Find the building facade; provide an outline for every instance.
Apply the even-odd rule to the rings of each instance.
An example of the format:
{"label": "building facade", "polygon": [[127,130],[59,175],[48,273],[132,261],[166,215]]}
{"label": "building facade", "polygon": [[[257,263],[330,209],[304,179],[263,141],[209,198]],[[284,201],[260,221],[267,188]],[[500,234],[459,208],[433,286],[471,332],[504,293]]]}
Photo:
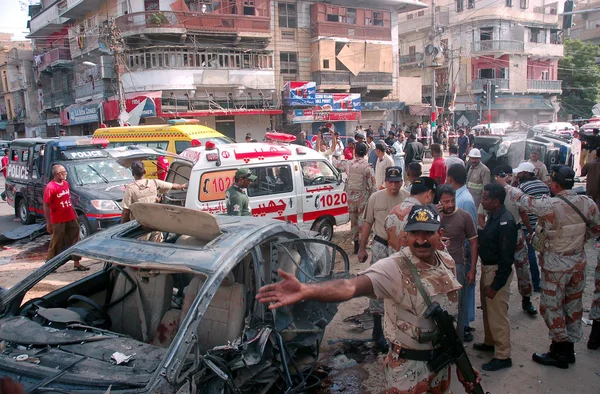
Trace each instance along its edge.
{"label": "building facade", "polygon": [[[424,101],[431,103],[432,89],[435,68],[436,104],[446,109],[445,117],[454,116],[455,125],[487,123],[488,107],[493,122],[510,122],[519,121],[529,124],[553,120],[559,108],[555,97],[561,93],[561,83],[558,79],[558,61],[563,55],[562,16],[562,3],[539,0],[484,0],[476,2],[471,0],[436,1],[436,35],[431,30],[431,8],[400,16],[400,75],[422,78]],[[488,81],[495,86],[496,94],[492,99],[491,108],[483,98],[483,91],[487,89]],[[455,111],[452,115],[448,110],[449,106]]]}
{"label": "building facade", "polygon": [[575,2],[576,8],[572,11],[576,12],[572,16],[572,20],[573,26],[568,31],[568,36],[573,39],[591,42],[595,44],[600,44],[600,0],[584,0]]}
{"label": "building facade", "polygon": [[[117,125],[122,103],[130,114],[160,118],[192,117],[234,139],[242,140],[248,131],[261,140],[267,128],[295,129],[293,123],[284,113],[282,90],[286,83],[292,81],[315,81],[320,93],[359,93],[364,104],[362,120],[342,120],[336,124],[342,131],[360,122],[393,122],[405,102],[421,102],[420,85],[413,77],[400,84],[398,64],[398,13],[426,7],[416,0],[375,0],[362,8],[355,6],[353,1],[337,0],[325,3],[300,0],[64,0],[56,2],[42,0],[41,5],[31,7],[30,36],[34,41],[38,79],[42,92],[44,115],[50,131],[64,126],[72,134],[88,134],[101,124]],[[316,119],[312,128],[319,127]]]}

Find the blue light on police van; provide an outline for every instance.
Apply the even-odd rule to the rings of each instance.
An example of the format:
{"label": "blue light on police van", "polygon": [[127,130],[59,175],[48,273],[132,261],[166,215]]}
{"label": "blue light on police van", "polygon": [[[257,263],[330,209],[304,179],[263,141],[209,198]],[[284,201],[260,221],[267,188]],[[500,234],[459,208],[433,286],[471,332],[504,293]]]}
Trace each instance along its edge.
{"label": "blue light on police van", "polygon": [[169,125],[173,125],[192,124],[198,124],[200,120],[196,119],[185,119],[181,118],[179,119],[172,119],[168,120]]}

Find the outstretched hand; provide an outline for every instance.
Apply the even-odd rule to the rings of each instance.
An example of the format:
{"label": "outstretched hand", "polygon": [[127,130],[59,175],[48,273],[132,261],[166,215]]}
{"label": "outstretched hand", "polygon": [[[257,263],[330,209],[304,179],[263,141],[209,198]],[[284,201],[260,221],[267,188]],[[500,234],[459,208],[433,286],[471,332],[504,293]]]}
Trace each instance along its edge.
{"label": "outstretched hand", "polygon": [[302,285],[295,276],[280,269],[278,269],[278,274],[283,280],[277,283],[264,286],[259,289],[256,299],[262,303],[270,303],[269,309],[273,310],[281,307],[297,303],[302,300]]}

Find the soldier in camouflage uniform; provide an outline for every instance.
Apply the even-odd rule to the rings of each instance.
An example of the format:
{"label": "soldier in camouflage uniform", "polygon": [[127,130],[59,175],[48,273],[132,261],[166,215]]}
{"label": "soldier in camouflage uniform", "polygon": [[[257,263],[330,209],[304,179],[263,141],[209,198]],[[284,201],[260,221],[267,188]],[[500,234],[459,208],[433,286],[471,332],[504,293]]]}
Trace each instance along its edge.
{"label": "soldier in camouflage uniform", "polygon": [[351,233],[354,244],[354,253],[357,254],[359,250],[359,235],[362,231],[363,221],[363,215],[370,196],[374,189],[374,173],[373,169],[365,158],[367,151],[367,145],[359,141],[355,148],[355,155],[353,160],[347,162],[347,169],[346,173],[348,177],[346,183],[345,188],[348,198],[348,208],[351,225]]}
{"label": "soldier in camouflage uniform", "polygon": [[529,212],[538,215],[539,221],[536,230],[536,237],[546,236],[545,240],[537,245],[539,251],[542,270],[542,291],[540,311],[549,329],[552,342],[549,353],[535,353],[532,358],[537,363],[566,369],[570,363],[575,362],[574,344],[582,338],[582,326],[581,319],[583,314],[582,299],[585,283],[585,271],[587,260],[584,246],[589,236],[589,230],[600,231],[600,217],[597,206],[588,196],[581,196],[572,191],[575,174],[571,168],[561,165],[553,169],[551,175],[551,190],[554,197],[543,197],[539,199],[526,194],[516,188],[508,186],[503,178],[497,177],[495,181],[504,186],[511,200]]}
{"label": "soldier in camouflage uniform", "polygon": [[[385,300],[385,336],[392,345],[384,362],[387,392],[399,394],[450,393],[451,375],[451,365],[436,374],[429,369],[427,362],[436,357],[440,350],[435,343],[426,339],[437,328],[433,321],[424,317],[424,313],[428,306],[418,289],[420,283],[432,302],[437,302],[452,315],[458,315],[458,292],[460,285],[455,278],[455,265],[450,255],[435,248],[441,241],[439,216],[433,205],[423,206],[414,206],[408,215],[405,228],[409,246],[391,256],[379,261],[352,279],[335,280],[319,283],[300,284],[296,277],[281,270],[277,271],[284,281],[262,287],[256,298],[263,303],[271,303],[269,310],[303,301],[339,302],[362,296],[374,296]],[[456,374],[468,392],[473,392],[473,385],[463,382],[461,374]],[[413,277],[411,265],[418,273]],[[478,382],[481,375],[476,371]]]}
{"label": "soldier in camouflage uniform", "polygon": [[248,168],[240,168],[235,172],[234,179],[235,183],[226,191],[225,198],[225,202],[227,210],[227,215],[234,216],[251,216],[251,211],[249,205],[249,199],[244,190],[249,187],[251,183],[257,179],[257,176],[252,174]]}
{"label": "soldier in camouflage uniform", "polygon": [[469,153],[469,166],[467,176],[467,181],[466,185],[473,198],[476,207],[479,207],[479,205],[483,192],[484,185],[487,185],[490,181],[491,176],[490,171],[481,161],[481,153],[479,149],[473,148]]}
{"label": "soldier in camouflage uniform", "polygon": [[595,279],[595,286],[592,304],[592,306],[590,310],[589,317],[593,322],[592,329],[587,345],[588,349],[592,350],[596,350],[600,348],[600,253],[598,253],[594,279]]}

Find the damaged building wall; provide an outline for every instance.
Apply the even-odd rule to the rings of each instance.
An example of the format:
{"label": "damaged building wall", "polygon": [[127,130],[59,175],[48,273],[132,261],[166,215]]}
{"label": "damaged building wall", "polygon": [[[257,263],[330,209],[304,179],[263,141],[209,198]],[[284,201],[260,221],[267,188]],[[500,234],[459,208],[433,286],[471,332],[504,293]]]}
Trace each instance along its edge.
{"label": "damaged building wall", "polygon": [[320,40],[320,41],[312,43],[311,48],[315,55],[312,61],[312,71],[349,71],[356,76],[361,72],[374,72],[393,73],[393,53],[391,44],[378,44],[366,42],[339,42],[331,40]]}

